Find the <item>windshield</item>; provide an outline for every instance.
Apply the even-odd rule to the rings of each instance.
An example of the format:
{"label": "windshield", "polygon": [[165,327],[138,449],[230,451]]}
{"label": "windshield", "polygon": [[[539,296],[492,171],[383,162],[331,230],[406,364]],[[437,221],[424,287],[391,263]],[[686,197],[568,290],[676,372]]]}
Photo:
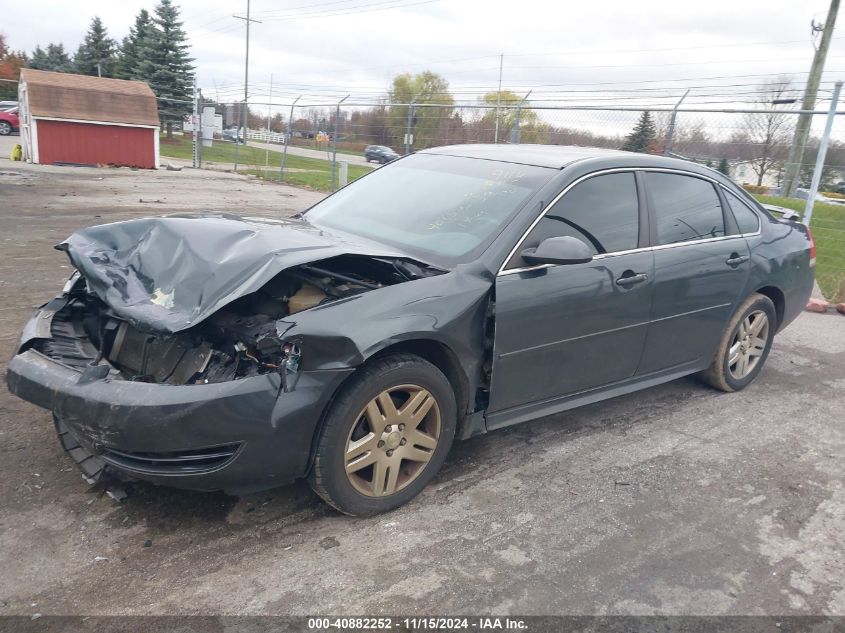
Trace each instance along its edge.
{"label": "windshield", "polygon": [[435,263],[468,261],[485,248],[534,192],[556,173],[554,169],[486,160],[429,154],[416,154],[390,164],[353,183],[311,208],[304,217],[311,224],[341,231],[398,247]]}

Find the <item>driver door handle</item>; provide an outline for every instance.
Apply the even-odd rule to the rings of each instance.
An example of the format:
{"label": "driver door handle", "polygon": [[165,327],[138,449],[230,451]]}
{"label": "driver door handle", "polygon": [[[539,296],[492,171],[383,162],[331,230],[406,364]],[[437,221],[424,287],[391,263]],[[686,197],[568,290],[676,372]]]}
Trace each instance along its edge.
{"label": "driver door handle", "polygon": [[624,275],[617,279],[616,282],[617,286],[627,287],[644,282],[648,280],[648,275],[644,273],[640,273],[636,274],[628,275],[629,276]]}

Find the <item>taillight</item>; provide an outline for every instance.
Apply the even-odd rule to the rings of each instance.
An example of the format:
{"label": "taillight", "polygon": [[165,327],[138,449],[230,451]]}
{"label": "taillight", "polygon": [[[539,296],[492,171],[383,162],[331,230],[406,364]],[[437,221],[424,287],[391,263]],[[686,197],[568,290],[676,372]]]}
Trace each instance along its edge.
{"label": "taillight", "polygon": [[810,267],[814,267],[816,263],[816,249],[815,242],[812,233],[808,226],[807,232],[810,242]]}

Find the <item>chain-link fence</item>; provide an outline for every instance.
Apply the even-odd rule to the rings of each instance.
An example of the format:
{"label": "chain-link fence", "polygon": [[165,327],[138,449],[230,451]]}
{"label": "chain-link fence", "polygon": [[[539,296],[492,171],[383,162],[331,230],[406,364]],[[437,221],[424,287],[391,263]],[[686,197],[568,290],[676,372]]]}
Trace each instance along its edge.
{"label": "chain-link fence", "polygon": [[[589,146],[631,150],[684,158],[722,171],[766,202],[803,212],[827,115],[823,110],[804,114],[811,117],[811,133],[805,147],[792,149],[792,136],[801,112],[774,105],[750,109],[666,108],[642,109],[613,105],[562,107],[540,103],[523,102],[494,105],[354,103],[275,106],[275,112],[266,104],[249,104],[244,145],[244,130],[236,131],[245,114],[241,104],[203,104],[213,116],[202,118],[207,147],[200,147],[197,159],[203,167],[242,171],[264,178],[328,192],[363,175],[392,157],[385,149],[373,150],[372,146],[387,148],[399,155],[434,146],[471,143],[529,143]],[[836,113],[819,187],[823,199],[816,204],[812,225],[818,249],[817,279],[828,298],[845,300],[845,114]],[[793,199],[781,197],[785,170],[796,149],[802,150],[803,158]],[[162,155],[172,151],[186,153],[184,145],[189,139],[174,139],[174,146],[162,141]]]}

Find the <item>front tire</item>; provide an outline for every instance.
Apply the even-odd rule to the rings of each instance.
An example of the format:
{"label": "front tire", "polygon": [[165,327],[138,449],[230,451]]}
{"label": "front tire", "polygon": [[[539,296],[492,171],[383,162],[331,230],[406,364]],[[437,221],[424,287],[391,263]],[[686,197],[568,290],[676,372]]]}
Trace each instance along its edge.
{"label": "front tire", "polygon": [[0,136],[9,136],[12,132],[12,125],[5,121],[0,121]]}
{"label": "front tire", "polygon": [[312,489],[328,503],[343,513],[356,516],[370,516],[394,509],[414,498],[427,485],[440,469],[454,439],[457,417],[455,396],[449,381],[437,367],[419,357],[408,354],[395,354],[378,360],[360,370],[343,389],[329,410],[316,446],[314,462],[308,479]]}
{"label": "front tire", "polygon": [[754,293],[741,304],[727,326],[710,367],[698,376],[707,384],[724,392],[734,392],[745,388],[758,376],[769,354],[777,327],[777,314],[772,301],[764,295]]}

